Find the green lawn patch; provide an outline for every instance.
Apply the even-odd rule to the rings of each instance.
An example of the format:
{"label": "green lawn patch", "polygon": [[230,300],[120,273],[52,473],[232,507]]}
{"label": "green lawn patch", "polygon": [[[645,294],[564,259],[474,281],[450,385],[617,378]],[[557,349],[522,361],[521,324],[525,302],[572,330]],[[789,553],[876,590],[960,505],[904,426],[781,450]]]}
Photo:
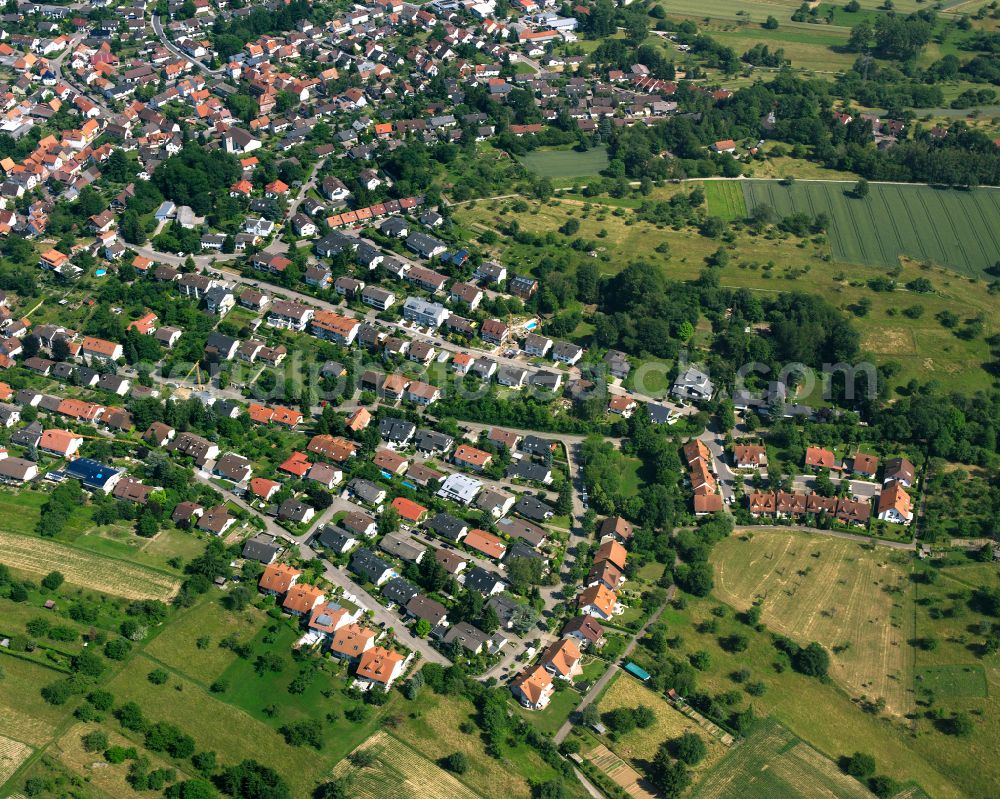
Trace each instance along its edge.
{"label": "green lawn patch", "polygon": [[511,699],[512,704],[516,708],[515,713],[532,723],[538,731],[544,734],[554,734],[569,717],[581,700],[581,695],[567,685],[564,689],[555,691],[547,707],[541,711],[527,710]]}
{"label": "green lawn patch", "polygon": [[34,534],[41,508],[48,499],[46,493],[22,490],[16,493],[8,491],[0,491],[0,517],[3,529],[12,532],[23,534]]}
{"label": "green lawn patch", "polygon": [[596,147],[587,151],[538,149],[521,156],[520,161],[525,167],[540,177],[559,178],[595,177],[608,166],[607,152],[605,147]]}

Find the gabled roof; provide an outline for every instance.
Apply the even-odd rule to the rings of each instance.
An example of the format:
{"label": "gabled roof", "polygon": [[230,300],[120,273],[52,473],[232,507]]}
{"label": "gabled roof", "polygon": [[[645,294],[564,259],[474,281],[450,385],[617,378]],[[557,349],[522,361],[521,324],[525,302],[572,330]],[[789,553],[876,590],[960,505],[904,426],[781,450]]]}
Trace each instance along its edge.
{"label": "gabled roof", "polygon": [[559,675],[569,677],[581,659],[581,653],[578,646],[572,639],[565,638],[550,645],[541,656],[541,663]]}
{"label": "gabled roof", "polygon": [[301,575],[301,571],[285,564],[269,564],[265,568],[258,585],[261,590],[284,594]]}

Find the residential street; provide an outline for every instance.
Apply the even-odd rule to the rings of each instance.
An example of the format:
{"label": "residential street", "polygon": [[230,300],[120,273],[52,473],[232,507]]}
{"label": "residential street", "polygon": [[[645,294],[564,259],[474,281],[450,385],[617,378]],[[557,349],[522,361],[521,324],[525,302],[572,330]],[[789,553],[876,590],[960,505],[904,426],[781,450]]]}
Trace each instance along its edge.
{"label": "residential street", "polygon": [[152,28],[154,33],[166,48],[176,55],[192,63],[205,72],[211,75],[222,75],[223,69],[213,69],[200,60],[192,57],[186,54],[173,44],[168,37],[162,27],[159,15],[154,13],[152,17]]}
{"label": "residential street", "polygon": [[[666,601],[649,618],[642,628],[632,636],[618,661],[612,663],[600,678],[595,682],[584,696],[574,712],[580,712],[599,697],[612,677],[620,668],[619,663],[626,661],[640,641],[651,627],[656,623],[666,606],[674,597],[676,590],[674,585],[668,589]],[[568,735],[572,727],[572,722],[568,719],[555,734],[554,739],[557,744],[562,742]]]}

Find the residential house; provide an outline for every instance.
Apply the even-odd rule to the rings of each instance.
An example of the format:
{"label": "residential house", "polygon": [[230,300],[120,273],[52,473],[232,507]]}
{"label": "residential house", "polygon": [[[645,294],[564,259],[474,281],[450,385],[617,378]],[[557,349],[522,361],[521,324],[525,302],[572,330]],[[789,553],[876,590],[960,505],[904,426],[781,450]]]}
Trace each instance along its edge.
{"label": "residential house", "polygon": [[273,563],[266,566],[258,584],[259,590],[265,594],[277,596],[284,596],[291,587],[295,586],[303,572],[287,564]]}
{"label": "residential house", "polygon": [[877,509],[877,518],[897,524],[909,525],[913,518],[912,502],[910,497],[903,487],[902,483],[894,481],[886,485],[880,493]]}
{"label": "residential house", "polygon": [[305,583],[298,583],[286,592],[282,604],[283,610],[292,615],[301,617],[306,616],[311,617],[313,610],[326,601],[326,596],[322,589]]}
{"label": "residential house", "polygon": [[542,665],[528,667],[511,682],[512,693],[522,706],[530,710],[541,710],[547,707],[554,691],[554,686],[551,675]]}
{"label": "residential house", "polygon": [[691,365],[675,379],[671,389],[671,394],[679,399],[695,401],[708,401],[714,393],[714,386],[708,376],[696,367]]}
{"label": "residential house", "polygon": [[545,670],[557,678],[571,681],[576,677],[582,674],[581,653],[577,643],[571,638],[564,638],[553,643],[543,652],[540,661]]}
{"label": "residential house", "polygon": [[358,659],[375,645],[376,633],[372,630],[361,626],[355,622],[341,627],[335,631],[328,650],[335,656],[344,659],[353,661]]}
{"label": "residential house", "polygon": [[364,580],[377,586],[381,585],[397,574],[391,565],[379,558],[372,552],[364,547],[356,551],[352,557],[349,566],[350,571]]}
{"label": "residential house", "polygon": [[357,673],[358,679],[366,680],[374,686],[380,686],[384,691],[388,692],[392,685],[404,672],[407,659],[401,654],[391,650],[376,646],[362,653],[358,664]]}

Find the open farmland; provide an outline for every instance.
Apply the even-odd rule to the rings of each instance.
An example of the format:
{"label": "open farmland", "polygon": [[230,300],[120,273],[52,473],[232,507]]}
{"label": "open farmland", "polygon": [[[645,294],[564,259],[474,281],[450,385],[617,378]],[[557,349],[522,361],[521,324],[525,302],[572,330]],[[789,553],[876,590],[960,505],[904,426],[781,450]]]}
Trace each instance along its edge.
{"label": "open farmland", "polygon": [[819,796],[828,799],[870,799],[874,795],[859,782],[841,772],[834,763],[806,744],[777,722],[763,722],[750,738],[736,746],[700,783],[692,795],[696,799],[814,799]]}
{"label": "open farmland", "polygon": [[747,208],[742,187],[734,181],[727,181],[718,180],[703,182],[708,213],[728,221],[743,219],[747,216]]}
{"label": "open farmland", "polygon": [[0,735],[0,787],[11,777],[30,755],[32,750],[29,746],[16,740]]}
{"label": "open farmland", "polygon": [[556,178],[572,178],[596,176],[609,165],[605,147],[596,147],[584,152],[572,150],[535,150],[520,157],[522,164],[528,169],[541,177]]}
{"label": "open farmland", "polygon": [[0,531],[0,562],[11,567],[43,575],[55,570],[60,571],[68,582],[81,587],[131,599],[148,599],[167,600],[175,594],[179,586],[179,581],[167,574],[133,564],[93,554],[49,540],[31,537]]}
{"label": "open farmland", "polygon": [[377,758],[375,767],[356,768],[346,759],[339,764],[333,772],[338,777],[347,777],[350,781],[351,795],[358,799],[479,799],[479,795],[445,771],[397,739],[384,732],[378,732],[362,744],[358,749],[373,752]]}
{"label": "open farmland", "polygon": [[1000,252],[1000,234],[995,223],[1000,216],[1000,189],[948,190],[919,185],[871,184],[869,194],[864,200],[848,196],[852,186],[847,183],[819,181],[797,181],[788,186],[775,181],[750,180],[742,183],[747,207],[751,211],[759,205],[769,205],[781,216],[802,212],[813,215],[823,212],[830,217],[829,234],[835,261],[889,267],[898,265],[900,254],[948,267],[968,276],[983,277]]}
{"label": "open farmland", "polygon": [[841,539],[813,537],[799,533],[766,529],[720,542],[713,554],[718,598],[743,611],[758,602],[765,625],[803,645],[816,640],[831,651],[831,675],[854,696],[883,697],[889,711],[903,716],[914,707],[912,684],[913,654],[908,642],[913,636],[912,590],[906,566],[896,560],[905,556],[890,554],[888,550],[866,551],[856,543]]}

